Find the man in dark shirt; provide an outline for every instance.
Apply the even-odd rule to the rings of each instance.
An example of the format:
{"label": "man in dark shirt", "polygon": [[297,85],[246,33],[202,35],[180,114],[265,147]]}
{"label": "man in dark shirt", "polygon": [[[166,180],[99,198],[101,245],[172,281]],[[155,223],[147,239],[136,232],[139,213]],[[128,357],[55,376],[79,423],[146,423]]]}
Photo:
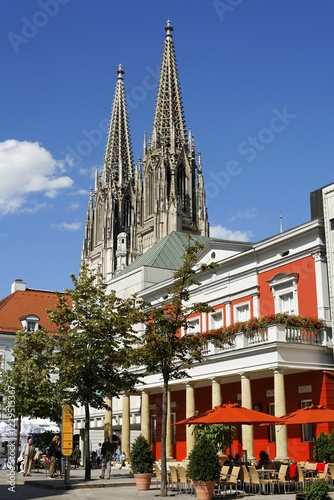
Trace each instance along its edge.
{"label": "man in dark shirt", "polygon": [[112,443],[110,441],[108,436],[107,435],[101,449],[102,466],[101,477],[99,478],[104,479],[105,475],[105,471],[107,470],[107,479],[110,479],[111,467],[111,461],[113,457],[114,448]]}
{"label": "man in dark shirt", "polygon": [[56,465],[57,455],[60,448],[60,439],[59,435],[55,435],[49,446],[49,450],[50,464],[49,473],[48,477],[51,478],[56,477],[55,473],[56,471]]}

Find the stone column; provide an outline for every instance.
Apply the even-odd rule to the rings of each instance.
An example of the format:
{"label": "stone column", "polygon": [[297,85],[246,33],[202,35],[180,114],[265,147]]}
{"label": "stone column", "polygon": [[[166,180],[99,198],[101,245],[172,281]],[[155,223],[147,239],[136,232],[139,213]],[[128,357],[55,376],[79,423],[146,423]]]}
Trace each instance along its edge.
{"label": "stone column", "polygon": [[[186,383],[186,418],[188,418],[195,415],[195,392],[194,385],[190,383]],[[186,425],[186,440],[187,458],[194,447],[195,441],[195,436],[193,432],[194,430],[194,425]]]}
{"label": "stone column", "polygon": [[149,402],[149,395],[148,391],[144,390],[142,390],[141,399],[141,433],[150,443],[150,423]]}
{"label": "stone column", "polygon": [[220,382],[217,378],[213,378],[211,381],[212,395],[212,407],[218,406],[221,405],[222,400],[221,399],[221,389]]}
{"label": "stone column", "polygon": [[[286,404],[285,391],[284,376],[282,370],[278,369],[274,369],[274,394],[275,412],[275,416],[281,417],[286,414]],[[275,459],[282,461],[288,461],[289,459],[288,455],[287,438],[287,425],[281,425],[275,426],[276,444],[276,455]]]}
{"label": "stone column", "polygon": [[111,442],[112,438],[112,433],[113,431],[112,426],[112,401],[113,400],[108,397],[106,399],[106,403],[111,409],[111,410],[105,410],[104,423],[104,434],[105,436],[109,436]]}
{"label": "stone column", "polygon": [[[242,437],[243,449],[247,451],[247,455],[249,460],[254,460],[254,431],[252,425],[242,425]],[[242,373],[241,376],[241,405],[246,408],[252,409],[252,398],[250,377],[248,374]]]}
{"label": "stone column", "polygon": [[131,457],[130,456],[130,395],[126,392],[123,396],[122,420],[122,446],[121,444],[122,449],[125,453],[127,458]]}
{"label": "stone column", "polygon": [[172,441],[173,433],[172,423],[171,408],[171,392],[172,391],[168,390],[167,399],[167,414],[166,441],[166,452],[167,460],[173,460],[173,445]]}

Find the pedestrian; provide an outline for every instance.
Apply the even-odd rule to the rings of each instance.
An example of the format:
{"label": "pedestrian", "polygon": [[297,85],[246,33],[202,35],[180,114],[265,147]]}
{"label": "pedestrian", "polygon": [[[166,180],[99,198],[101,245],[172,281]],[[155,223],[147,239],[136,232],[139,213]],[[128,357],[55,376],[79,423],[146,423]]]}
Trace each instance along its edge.
{"label": "pedestrian", "polygon": [[107,470],[107,479],[110,479],[111,467],[111,461],[113,457],[113,454],[114,448],[112,444],[109,439],[109,436],[106,436],[103,444],[101,450],[102,465],[102,469],[100,479],[104,479],[106,470]]}
{"label": "pedestrian", "polygon": [[122,469],[123,465],[125,467],[126,464],[125,463],[126,455],[124,451],[122,451],[120,457],[121,464],[119,468]]}
{"label": "pedestrian", "polygon": [[75,469],[80,466],[81,458],[81,451],[78,444],[76,447],[73,452],[72,455],[74,459],[74,467]]}
{"label": "pedestrian", "polygon": [[56,466],[57,456],[60,449],[60,439],[59,435],[55,435],[52,440],[49,446],[49,453],[48,453],[50,460],[50,464],[48,478],[52,478],[57,477],[56,472]]}
{"label": "pedestrian", "polygon": [[36,450],[33,444],[33,439],[29,436],[28,440],[23,449],[24,465],[23,476],[31,476],[31,471],[32,465]]}

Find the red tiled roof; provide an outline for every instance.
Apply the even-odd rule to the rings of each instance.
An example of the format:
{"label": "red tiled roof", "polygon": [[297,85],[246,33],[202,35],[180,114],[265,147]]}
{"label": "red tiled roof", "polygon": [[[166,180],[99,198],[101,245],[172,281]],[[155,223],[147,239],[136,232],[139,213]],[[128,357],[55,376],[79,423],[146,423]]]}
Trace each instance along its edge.
{"label": "red tiled roof", "polygon": [[55,292],[29,289],[15,291],[0,301],[0,332],[15,333],[23,328],[20,319],[22,316],[33,315],[40,317],[39,326],[45,329],[48,333],[56,333],[56,325],[50,323],[46,309],[56,309],[57,297]]}

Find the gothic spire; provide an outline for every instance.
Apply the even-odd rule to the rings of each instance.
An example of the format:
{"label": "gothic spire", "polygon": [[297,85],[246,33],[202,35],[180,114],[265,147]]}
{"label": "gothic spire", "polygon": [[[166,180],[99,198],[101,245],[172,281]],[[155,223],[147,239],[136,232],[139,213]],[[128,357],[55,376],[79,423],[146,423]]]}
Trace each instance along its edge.
{"label": "gothic spire", "polygon": [[103,178],[112,178],[119,188],[125,188],[133,178],[133,159],[128,120],[123,77],[124,71],[120,63],[116,72],[118,76],[117,79],[111,116],[103,169]]}
{"label": "gothic spire", "polygon": [[186,142],[186,130],[180,88],[174,45],[172,35],[173,27],[168,19],[165,29],[166,33],[161,67],[159,84],[153,125],[152,138],[152,147],[159,148],[163,142],[168,147],[173,141],[177,149]]}

